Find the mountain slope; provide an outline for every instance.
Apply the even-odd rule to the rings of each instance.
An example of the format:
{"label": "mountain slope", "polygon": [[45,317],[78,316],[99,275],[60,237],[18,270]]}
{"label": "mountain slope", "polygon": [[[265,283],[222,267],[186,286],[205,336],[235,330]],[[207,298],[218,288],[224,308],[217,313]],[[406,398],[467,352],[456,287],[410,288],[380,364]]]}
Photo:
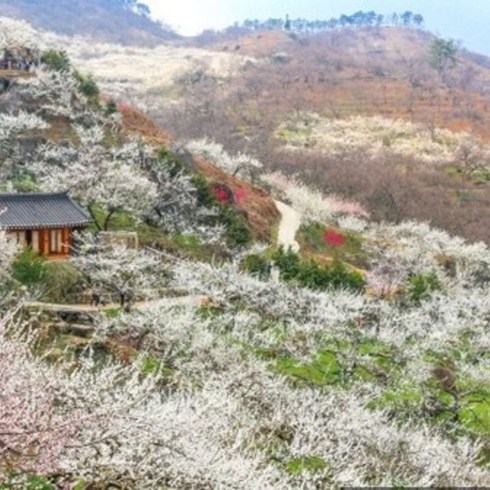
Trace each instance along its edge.
{"label": "mountain slope", "polygon": [[251,153],[270,169],[299,174],[302,179],[326,192],[332,192],[359,201],[375,218],[396,221],[407,219],[427,221],[452,233],[490,243],[490,233],[486,220],[490,191],[488,145],[490,138],[489,58],[458,50],[458,64],[442,77],[430,64],[430,48],[436,37],[428,32],[405,28],[380,28],[343,29],[312,35],[293,35],[283,32],[257,32],[199,49],[168,48],[127,52],[75,46],[69,48],[77,66],[92,72],[104,89],[143,108],[178,139],[207,138],[223,144],[228,151]]}
{"label": "mountain slope", "polygon": [[144,5],[131,0],[0,0],[0,11],[3,16],[26,20],[37,28],[62,34],[87,36],[101,42],[109,42],[130,45],[153,45],[179,37],[169,29],[155,22],[148,17],[149,10]]}
{"label": "mountain slope", "polygon": [[[169,150],[170,136],[130,108],[102,100],[80,72],[46,67],[11,83],[0,95],[0,183],[8,191],[70,189],[71,196],[104,220],[108,231],[138,231],[140,248],[127,248],[118,238],[87,229],[69,262],[42,262],[29,251],[18,255],[17,244],[0,229],[0,483],[1,488],[90,488],[284,490],[356,487],[488,487],[490,483],[490,333],[490,249],[483,244],[470,244],[421,223],[373,223],[358,205],[313,191],[296,180],[260,173],[261,163],[245,155],[231,156],[218,145],[204,141]],[[352,258],[362,259],[362,272],[346,269]],[[278,215],[272,196],[279,198],[283,215],[275,236]],[[293,244],[299,241],[300,255],[275,246]],[[242,218],[247,220],[255,236],[245,240]],[[98,307],[86,305],[95,296],[109,300]],[[55,295],[58,304],[32,303],[32,297],[46,302]],[[266,248],[254,239],[269,240]],[[138,301],[132,308],[128,296]]]}

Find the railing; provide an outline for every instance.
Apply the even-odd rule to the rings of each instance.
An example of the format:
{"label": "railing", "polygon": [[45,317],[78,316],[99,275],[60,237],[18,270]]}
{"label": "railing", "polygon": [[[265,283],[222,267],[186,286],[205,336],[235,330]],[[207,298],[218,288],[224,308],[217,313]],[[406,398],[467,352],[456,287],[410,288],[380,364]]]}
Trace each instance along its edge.
{"label": "railing", "polygon": [[0,62],[0,70],[6,71],[23,71],[28,72],[32,70],[36,67],[36,63],[31,61],[17,60],[10,60],[2,59]]}

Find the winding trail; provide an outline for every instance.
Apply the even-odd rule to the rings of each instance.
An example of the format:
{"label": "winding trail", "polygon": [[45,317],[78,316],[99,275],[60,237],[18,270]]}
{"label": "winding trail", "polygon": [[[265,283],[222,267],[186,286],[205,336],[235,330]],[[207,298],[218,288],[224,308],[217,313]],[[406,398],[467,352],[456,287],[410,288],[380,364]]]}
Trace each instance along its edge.
{"label": "winding trail", "polygon": [[278,230],[278,246],[282,246],[286,249],[290,247],[295,252],[299,252],[300,246],[296,239],[296,235],[301,224],[301,214],[288,205],[279,201],[275,201],[275,205],[281,214],[282,218]]}

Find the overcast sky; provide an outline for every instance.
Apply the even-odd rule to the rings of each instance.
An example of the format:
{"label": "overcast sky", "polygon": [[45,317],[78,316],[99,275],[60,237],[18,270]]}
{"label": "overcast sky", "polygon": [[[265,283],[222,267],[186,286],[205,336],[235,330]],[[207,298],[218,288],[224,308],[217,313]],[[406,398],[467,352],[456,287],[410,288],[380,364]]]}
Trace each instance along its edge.
{"label": "overcast sky", "polygon": [[395,11],[409,10],[424,15],[428,28],[444,37],[450,37],[462,41],[465,47],[490,55],[490,0],[171,0],[141,0],[152,8],[154,16],[168,23],[181,33],[187,35],[196,34],[207,28],[220,28],[230,25],[235,21],[241,21],[246,18],[265,19],[271,17],[283,17],[288,13],[293,17],[299,17],[325,19],[342,14],[351,14],[358,10],[373,10],[385,14]]}

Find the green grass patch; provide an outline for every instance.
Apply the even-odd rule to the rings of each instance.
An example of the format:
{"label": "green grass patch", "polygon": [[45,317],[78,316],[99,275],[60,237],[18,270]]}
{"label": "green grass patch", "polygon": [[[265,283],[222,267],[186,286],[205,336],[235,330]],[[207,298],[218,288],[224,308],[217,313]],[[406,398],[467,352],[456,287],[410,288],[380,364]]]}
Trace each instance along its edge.
{"label": "green grass patch", "polygon": [[301,259],[301,257],[290,249],[286,251],[282,247],[273,254],[273,261],[280,271],[281,277],[284,281],[291,281],[296,283],[300,286],[316,290],[340,289],[341,288],[353,291],[363,291],[365,284],[363,275],[356,271],[351,271],[340,259],[335,258],[331,264],[327,266],[323,266],[312,260],[308,262]]}
{"label": "green grass patch", "polygon": [[297,128],[293,129],[287,128],[289,129],[283,129],[279,130],[278,134],[280,138],[287,142],[297,143],[310,137],[312,133],[312,129],[301,129]]}
{"label": "green grass patch", "polygon": [[222,307],[204,305],[202,306],[201,306],[197,309],[196,314],[199,318],[206,319],[214,319],[218,318],[223,315],[225,311]]}
{"label": "green grass patch", "polygon": [[182,251],[187,255],[197,259],[205,260],[210,258],[210,249],[206,245],[205,246],[197,236],[193,235],[173,235],[170,240],[176,245],[178,249]]}
{"label": "green grass patch", "polygon": [[31,476],[19,475],[14,475],[10,477],[8,482],[4,483],[0,483],[0,490],[11,490],[15,489],[34,490],[55,490],[55,486],[49,482],[49,480],[44,477],[35,475]]}
{"label": "green grass patch", "polygon": [[419,410],[423,402],[423,395],[421,391],[418,387],[405,385],[397,388],[387,390],[380,395],[369,402],[367,408],[374,410],[385,410],[401,418],[408,418],[410,417]]}
{"label": "green grass patch", "polygon": [[307,385],[322,386],[330,385],[338,383],[342,380],[344,372],[343,368],[338,361],[335,353],[328,351],[320,351],[311,362],[302,362],[288,356],[280,358],[276,361],[273,368],[276,373],[286,376],[297,386]]}
{"label": "green grass patch", "polygon": [[158,359],[149,354],[144,356],[141,360],[141,370],[143,374],[148,375],[157,375],[163,377],[168,377],[173,376],[174,370],[166,367],[164,363]]}
{"label": "green grass patch", "polygon": [[[368,266],[369,258],[369,254],[363,249],[362,235],[352,232],[347,232],[316,222],[314,223],[304,224],[300,227],[297,237],[300,244],[307,252],[335,257],[358,267],[364,268]],[[345,240],[343,244],[335,246],[325,242],[325,234],[329,229],[342,234]]]}
{"label": "green grass patch", "polygon": [[464,397],[463,407],[459,410],[458,415],[460,422],[468,429],[475,432],[480,436],[483,435],[490,436],[490,392],[482,390]]}
{"label": "green grass patch", "polygon": [[107,318],[112,319],[118,318],[121,314],[123,309],[115,307],[110,307],[112,308],[107,308],[103,310],[103,313]]}
{"label": "green grass patch", "polygon": [[373,363],[379,367],[387,370],[391,370],[399,368],[400,364],[403,364],[400,359],[397,359],[396,354],[393,350],[392,347],[385,343],[376,339],[369,339],[359,343],[358,350],[359,354],[369,357],[373,362]]}
{"label": "green grass patch", "polygon": [[455,175],[461,175],[463,172],[461,168],[456,165],[449,165],[444,167],[444,171],[446,174],[454,176]]}
{"label": "green grass patch", "polygon": [[305,456],[307,457],[296,458],[289,460],[286,464],[286,469],[289,474],[293,476],[299,476],[303,474],[308,473],[314,474],[323,471],[328,468],[326,461],[322,458],[315,456]]}

